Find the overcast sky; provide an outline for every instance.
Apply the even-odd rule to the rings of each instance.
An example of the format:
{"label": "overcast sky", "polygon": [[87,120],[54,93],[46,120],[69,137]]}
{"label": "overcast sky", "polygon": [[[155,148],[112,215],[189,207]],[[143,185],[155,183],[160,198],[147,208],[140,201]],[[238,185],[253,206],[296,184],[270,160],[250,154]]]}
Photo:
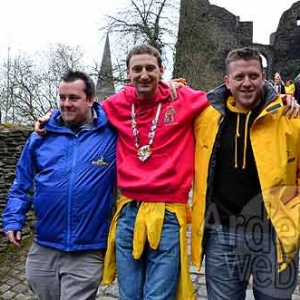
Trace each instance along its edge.
{"label": "overcast sky", "polygon": [[[113,14],[117,8],[123,7],[127,4],[129,0],[0,0],[0,60],[2,61],[7,55],[8,45],[12,56],[21,51],[29,54],[33,54],[37,51],[44,49],[50,44],[62,43],[70,45],[80,45],[85,53],[87,61],[100,60],[104,42],[99,31],[105,14]],[[284,11],[290,8],[296,1],[292,0],[211,0],[210,3],[223,7],[236,15],[240,16],[241,21],[254,21],[254,42],[269,44],[269,36],[272,32],[276,31],[280,17]]]}

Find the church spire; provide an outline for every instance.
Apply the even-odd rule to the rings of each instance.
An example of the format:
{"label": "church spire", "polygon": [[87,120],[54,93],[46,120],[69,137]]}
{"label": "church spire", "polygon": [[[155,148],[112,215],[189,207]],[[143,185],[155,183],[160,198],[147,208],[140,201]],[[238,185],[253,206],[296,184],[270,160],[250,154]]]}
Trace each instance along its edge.
{"label": "church spire", "polygon": [[100,102],[111,95],[115,93],[114,84],[113,72],[112,68],[111,53],[110,48],[109,37],[107,33],[103,54],[100,71],[99,72],[96,88],[96,101]]}

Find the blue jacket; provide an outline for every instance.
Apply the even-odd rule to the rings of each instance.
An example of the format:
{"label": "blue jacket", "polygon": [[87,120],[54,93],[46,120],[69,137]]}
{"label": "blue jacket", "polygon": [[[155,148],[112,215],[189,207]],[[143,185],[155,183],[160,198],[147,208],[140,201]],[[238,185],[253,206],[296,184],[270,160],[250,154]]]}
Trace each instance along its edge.
{"label": "blue jacket", "polygon": [[35,242],[64,251],[72,251],[98,249],[105,249],[112,211],[113,201],[113,190],[115,183],[115,162],[116,132],[109,126],[104,111],[97,102],[93,106],[98,118],[94,118],[94,125],[92,129],[82,130],[78,135],[67,127],[59,125],[58,119],[60,112],[56,112],[46,126],[47,134],[44,138],[35,133],[31,134],[23,150],[16,169],[16,177],[8,194],[6,207],[3,213],[4,231],[15,230],[21,230],[26,220],[26,214],[33,204],[36,217]]}

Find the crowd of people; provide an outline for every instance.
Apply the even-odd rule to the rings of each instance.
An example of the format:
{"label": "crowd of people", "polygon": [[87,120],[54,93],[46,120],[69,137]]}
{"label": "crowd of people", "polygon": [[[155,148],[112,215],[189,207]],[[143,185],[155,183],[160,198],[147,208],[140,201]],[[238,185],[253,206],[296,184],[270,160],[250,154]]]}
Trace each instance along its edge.
{"label": "crowd of people", "polygon": [[[33,205],[36,216],[36,229],[33,243],[26,262],[26,277],[30,288],[40,300],[95,300],[100,280],[109,285],[117,275],[120,300],[195,300],[195,293],[190,275],[186,232],[188,215],[192,214],[191,261],[199,270],[205,255],[207,295],[209,300],[245,300],[248,279],[253,276],[253,294],[259,300],[291,299],[297,283],[298,269],[300,206],[299,188],[300,170],[300,107],[292,96],[275,89],[266,79],[260,54],[255,48],[232,49],[226,59],[226,75],[222,85],[208,93],[177,84],[162,82],[163,68],[160,52],[148,45],[138,45],[129,52],[126,59],[129,83],[123,89],[100,104],[95,102],[95,85],[89,76],[79,71],[69,71],[62,76],[59,88],[59,109],[36,122],[36,130],[28,139],[16,168],[16,177],[9,192],[3,215],[3,226],[9,240],[16,246],[20,246],[22,229],[26,221],[26,214]],[[189,212],[188,197],[191,187],[193,191],[192,208]],[[114,195],[118,194],[116,210],[113,215]]]}
{"label": "crowd of people", "polygon": [[277,92],[281,94],[287,94],[295,97],[296,101],[300,104],[300,70],[299,73],[294,79],[295,80],[289,79],[284,82],[279,72],[276,72],[274,76],[274,80],[272,79],[268,81],[274,86],[274,87]]}

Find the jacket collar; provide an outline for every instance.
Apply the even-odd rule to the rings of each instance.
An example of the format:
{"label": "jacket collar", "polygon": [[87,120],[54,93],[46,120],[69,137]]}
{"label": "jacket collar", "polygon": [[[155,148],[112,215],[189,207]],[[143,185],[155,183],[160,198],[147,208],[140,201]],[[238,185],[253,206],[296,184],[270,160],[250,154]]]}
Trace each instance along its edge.
{"label": "jacket collar", "polygon": [[[207,95],[208,100],[213,107],[223,115],[226,115],[225,111],[226,103],[227,98],[232,95],[231,93],[227,88],[225,84],[222,84],[213,90],[209,91]],[[272,102],[279,98],[279,103],[281,107],[283,104],[280,98],[271,84],[267,81],[265,81],[263,92],[261,96],[261,98],[264,103],[262,106],[263,108],[262,110]]]}
{"label": "jacket collar", "polygon": [[[45,124],[45,128],[47,131],[56,132],[72,132],[72,130],[67,127],[60,124],[59,119],[61,118],[61,114],[60,110],[56,110],[53,115],[50,119],[48,123]],[[94,113],[96,114],[93,119],[94,125],[92,130],[96,130],[103,126],[107,125],[108,121],[104,111],[100,104],[96,102],[95,101],[92,108]]]}

